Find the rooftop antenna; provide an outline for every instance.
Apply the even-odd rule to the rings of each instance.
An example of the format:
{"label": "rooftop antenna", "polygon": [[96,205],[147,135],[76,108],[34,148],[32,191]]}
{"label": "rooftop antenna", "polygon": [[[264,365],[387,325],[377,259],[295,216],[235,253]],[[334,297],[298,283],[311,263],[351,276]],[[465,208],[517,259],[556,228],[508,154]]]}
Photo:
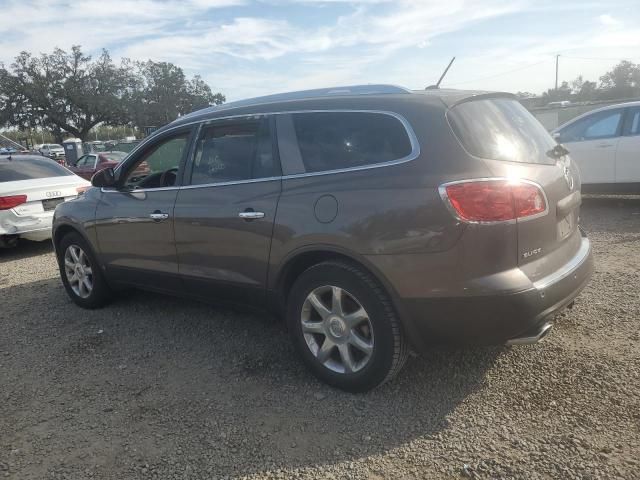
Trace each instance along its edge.
{"label": "rooftop antenna", "polygon": [[456,57],[454,56],[449,63],[440,77],[438,81],[435,85],[431,85],[426,87],[425,90],[438,89],[440,84],[454,61]]}

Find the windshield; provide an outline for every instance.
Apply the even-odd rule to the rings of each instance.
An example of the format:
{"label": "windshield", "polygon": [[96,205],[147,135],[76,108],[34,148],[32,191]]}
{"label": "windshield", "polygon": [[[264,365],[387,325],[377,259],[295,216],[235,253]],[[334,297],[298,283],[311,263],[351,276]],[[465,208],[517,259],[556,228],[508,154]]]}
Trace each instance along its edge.
{"label": "windshield", "polygon": [[49,159],[19,158],[15,156],[12,160],[4,159],[0,159],[0,183],[5,182],[35,179],[75,175],[70,171]]}
{"label": "windshield", "polygon": [[544,128],[518,101],[507,98],[490,98],[465,102],[453,107],[447,115],[454,132],[466,150],[471,154],[478,157],[489,159],[527,163],[536,163],[553,164],[554,160],[545,154],[557,144]]}
{"label": "windshield", "polygon": [[47,148],[52,149],[62,149],[63,147],[61,145],[57,144],[51,144],[47,145]]}

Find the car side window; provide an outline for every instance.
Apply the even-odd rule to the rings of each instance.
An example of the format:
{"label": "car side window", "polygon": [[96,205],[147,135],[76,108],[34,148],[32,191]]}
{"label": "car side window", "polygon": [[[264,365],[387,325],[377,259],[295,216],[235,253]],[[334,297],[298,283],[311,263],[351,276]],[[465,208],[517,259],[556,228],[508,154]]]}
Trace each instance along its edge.
{"label": "car side window", "polygon": [[412,145],[408,132],[401,121],[392,115],[372,112],[307,112],[291,114],[293,130],[305,172],[317,172],[359,167],[403,159],[412,153]]}
{"label": "car side window", "polygon": [[134,189],[144,189],[168,187],[176,184],[179,172],[188,149],[189,144],[190,132],[183,132],[160,140],[147,147],[137,158],[132,164],[127,165],[125,177],[122,186],[125,190]]}
{"label": "car side window", "polygon": [[80,157],[75,164],[76,167],[83,167],[86,165],[88,157],[89,156],[85,155],[81,157]]}
{"label": "car side window", "polygon": [[640,135],[640,107],[629,108],[626,119],[624,131],[624,135],[631,136]]}
{"label": "car side window", "polygon": [[605,111],[596,113],[579,120],[560,131],[560,142],[571,142],[609,138],[619,136],[619,127],[623,112],[621,109]]}
{"label": "car side window", "polygon": [[196,148],[191,179],[191,184],[198,185],[274,177],[280,175],[279,166],[273,152],[269,118],[258,118],[236,119],[217,122],[203,127],[196,144]]}

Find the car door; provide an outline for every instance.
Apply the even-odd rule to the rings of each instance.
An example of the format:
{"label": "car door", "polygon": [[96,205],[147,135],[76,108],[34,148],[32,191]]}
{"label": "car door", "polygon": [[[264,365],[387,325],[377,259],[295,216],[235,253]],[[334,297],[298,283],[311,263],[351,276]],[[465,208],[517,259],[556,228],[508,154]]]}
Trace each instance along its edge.
{"label": "car door", "polygon": [[622,135],[619,139],[616,154],[616,183],[631,183],[640,182],[640,106],[632,107],[627,109]]}
{"label": "car door", "polygon": [[273,120],[265,115],[215,121],[202,125],[195,147],[188,179],[178,193],[175,210],[175,230],[180,273],[187,292],[201,297],[246,304],[259,304],[264,301],[267,271],[274,219],[281,188],[280,168],[273,142]]}
{"label": "car door", "polygon": [[571,154],[571,159],[576,162],[579,167],[583,184],[608,184],[616,182],[615,167],[616,150],[620,134],[624,109],[620,108],[596,112],[568,125],[560,130],[558,140],[568,148]]}
{"label": "car door", "polygon": [[130,284],[156,290],[173,292],[180,291],[182,286],[179,277],[174,232],[174,205],[191,142],[192,127],[188,127],[164,133],[145,144],[116,171],[117,180],[115,188],[103,189],[96,210],[96,233],[102,260],[110,279],[117,283]]}

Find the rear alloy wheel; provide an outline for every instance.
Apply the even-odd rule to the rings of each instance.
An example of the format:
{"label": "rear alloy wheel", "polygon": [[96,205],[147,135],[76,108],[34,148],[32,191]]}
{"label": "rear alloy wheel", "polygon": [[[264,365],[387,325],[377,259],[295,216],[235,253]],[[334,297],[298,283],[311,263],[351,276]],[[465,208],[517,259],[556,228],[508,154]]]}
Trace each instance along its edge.
{"label": "rear alloy wheel", "polygon": [[293,285],[287,300],[287,322],[295,345],[308,368],[320,379],[333,386],[351,392],[364,392],[382,384],[394,377],[405,363],[408,353],[408,346],[399,321],[388,296],[377,280],[359,266],[345,261],[334,260],[314,265],[302,273]]}
{"label": "rear alloy wheel", "polygon": [[353,296],[341,288],[333,285],[317,287],[307,297],[302,308],[301,325],[304,338],[309,349],[319,362],[332,371],[339,373],[352,373],[357,372],[364,368],[371,358],[374,347],[373,329],[367,312]]}
{"label": "rear alloy wheel", "polygon": [[82,236],[75,232],[71,232],[64,236],[56,247],[61,278],[68,295],[79,306],[90,309],[101,307],[111,298],[111,291],[104,278],[97,261],[88,243]]}

